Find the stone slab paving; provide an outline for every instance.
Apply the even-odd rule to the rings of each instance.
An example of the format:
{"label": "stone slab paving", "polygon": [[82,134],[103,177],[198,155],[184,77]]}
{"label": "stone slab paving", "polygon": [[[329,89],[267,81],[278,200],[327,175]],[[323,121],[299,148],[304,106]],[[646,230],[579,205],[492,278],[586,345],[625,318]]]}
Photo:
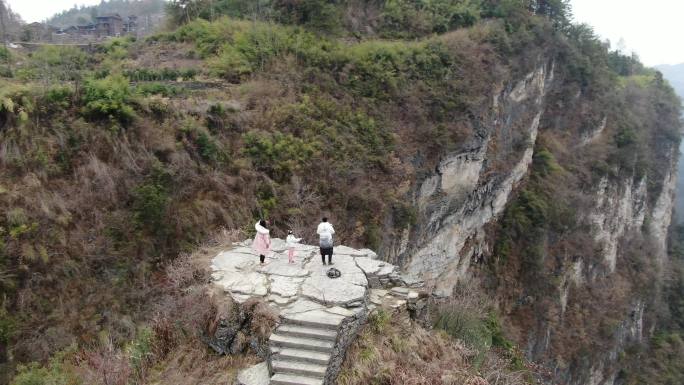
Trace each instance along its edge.
{"label": "stone slab paving", "polygon": [[342,277],[335,279],[328,278],[326,272],[331,266],[323,265],[316,246],[300,244],[296,247],[296,263],[292,264],[288,263],[286,245],[283,239],[272,239],[272,254],[267,257],[267,264],[263,266],[259,265],[258,255],[249,247],[250,241],[236,243],[233,248],[220,252],[212,261],[211,267],[213,272],[212,277],[216,285],[221,287],[238,302],[243,302],[252,296],[264,297],[278,308],[290,304],[300,296],[321,304],[331,306],[360,306],[367,294],[368,282],[365,269],[370,269],[374,275],[383,269],[393,271],[395,266],[381,262],[368,262],[377,256],[369,249],[358,250],[345,246],[335,246],[334,267],[341,271]]}
{"label": "stone slab paving", "polygon": [[[269,361],[275,373],[272,377],[267,363],[262,363],[239,373],[238,382],[243,385],[290,384],[323,384],[330,377],[323,371],[332,354],[340,354],[337,345],[340,339],[338,334],[348,320],[357,319],[375,306],[404,306],[407,296],[413,296],[408,289],[397,291],[388,290],[402,280],[395,266],[379,260],[372,250],[338,246],[334,247],[333,266],[323,265],[316,246],[300,244],[296,246],[295,264],[288,263],[286,244],[283,239],[272,239],[273,253],[267,257],[267,265],[260,265],[258,255],[250,248],[251,240],[239,242],[216,255],[211,264],[213,282],[236,301],[241,303],[252,297],[263,297],[280,315],[281,323],[271,336],[270,343],[272,355]],[[326,273],[331,266],[341,271],[341,277],[334,279],[329,278]]]}

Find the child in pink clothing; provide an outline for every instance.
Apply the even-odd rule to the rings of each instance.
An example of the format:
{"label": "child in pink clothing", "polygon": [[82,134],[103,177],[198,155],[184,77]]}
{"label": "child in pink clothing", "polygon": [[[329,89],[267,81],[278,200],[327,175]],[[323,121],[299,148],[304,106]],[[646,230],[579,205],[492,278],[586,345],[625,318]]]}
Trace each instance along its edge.
{"label": "child in pink clothing", "polygon": [[294,263],[295,247],[297,243],[301,241],[302,238],[297,238],[293,235],[293,231],[289,229],[288,234],[288,235],[286,239],[286,245],[288,249],[288,257],[289,263]]}

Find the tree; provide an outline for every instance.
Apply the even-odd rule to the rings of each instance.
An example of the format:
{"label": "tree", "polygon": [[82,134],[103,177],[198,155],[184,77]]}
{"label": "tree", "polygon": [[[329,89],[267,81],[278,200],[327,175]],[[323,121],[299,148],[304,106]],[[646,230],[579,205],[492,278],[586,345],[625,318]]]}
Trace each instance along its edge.
{"label": "tree", "polygon": [[6,15],[9,13],[7,8],[5,5],[3,0],[0,0],[0,33],[2,33],[3,49],[6,54],[5,57],[8,70],[11,75],[11,61],[7,45],[8,35],[7,37]]}
{"label": "tree", "polygon": [[551,19],[555,27],[560,30],[565,30],[571,23],[570,21],[571,17],[571,8],[567,0],[537,0],[536,8],[535,10],[537,14],[546,16]]}

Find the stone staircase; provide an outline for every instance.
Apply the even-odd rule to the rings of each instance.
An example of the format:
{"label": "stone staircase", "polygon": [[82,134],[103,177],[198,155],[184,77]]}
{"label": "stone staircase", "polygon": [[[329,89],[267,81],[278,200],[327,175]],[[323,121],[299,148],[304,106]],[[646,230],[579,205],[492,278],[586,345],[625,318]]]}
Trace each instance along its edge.
{"label": "stone staircase", "polygon": [[270,359],[272,375],[270,385],[323,385],[330,360],[337,339],[340,322],[345,318],[331,315],[323,317],[298,317],[294,315],[281,318],[282,322],[270,337],[269,342],[271,353]]}

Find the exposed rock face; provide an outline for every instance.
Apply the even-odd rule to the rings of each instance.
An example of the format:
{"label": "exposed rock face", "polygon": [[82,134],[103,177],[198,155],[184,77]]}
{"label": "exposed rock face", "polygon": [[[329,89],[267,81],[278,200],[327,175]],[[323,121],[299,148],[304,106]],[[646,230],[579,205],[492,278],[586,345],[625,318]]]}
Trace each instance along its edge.
{"label": "exposed rock face", "polygon": [[[532,159],[534,145],[536,140],[547,87],[553,76],[551,66],[542,65],[509,90],[501,92],[494,97],[493,108],[494,112],[488,127],[482,130],[479,141],[473,144],[471,150],[448,157],[441,162],[436,173],[426,178],[417,189],[416,204],[424,221],[420,228],[412,229],[410,246],[396,248],[401,253],[390,257],[404,262],[406,271],[413,276],[437,280],[437,294],[449,295],[454,285],[467,274],[471,259],[484,247],[482,228],[502,212],[514,187],[526,174]],[[509,171],[490,177],[484,175],[488,165],[486,157],[489,145],[494,141],[503,143],[505,138],[512,136],[513,127],[521,123],[524,149]]]}
{"label": "exposed rock face", "polygon": [[631,178],[625,181],[622,185],[610,184],[608,178],[604,176],[599,183],[596,195],[596,209],[589,215],[590,221],[595,227],[594,233],[596,241],[603,247],[603,254],[605,262],[610,272],[615,271],[618,252],[618,242],[627,232],[637,230],[643,225],[646,212],[646,179],[644,178],[635,186]]}
{"label": "exposed rock face", "polygon": [[[458,282],[471,274],[471,263],[484,255],[491,255],[490,238],[485,232],[487,225],[496,221],[509,202],[511,193],[526,176],[532,161],[541,120],[545,113],[547,95],[553,83],[553,65],[542,65],[519,82],[495,92],[491,106],[491,114],[476,130],[475,138],[454,153],[444,156],[432,173],[417,181],[413,189],[413,205],[417,210],[418,220],[382,249],[383,258],[399,264],[409,276],[434,282],[436,295],[449,296]],[[540,316],[537,324],[523,331],[526,336],[521,343],[530,359],[548,362],[556,368],[556,377],[574,385],[615,383],[618,357],[630,344],[644,340],[644,315],[648,308],[640,298],[634,297],[629,309],[616,328],[605,351],[596,352],[591,362],[566,363],[552,348],[559,332],[554,328],[563,323],[572,291],[586,291],[598,282],[609,287],[611,276],[618,273],[624,248],[631,236],[639,234],[654,242],[657,248],[654,256],[662,267],[667,256],[667,239],[674,203],[676,148],[670,148],[670,142],[658,143],[659,164],[672,166],[664,175],[611,175],[601,179],[581,193],[593,206],[578,213],[582,223],[587,225],[598,249],[591,255],[552,255],[549,251],[544,257],[561,261],[553,274],[557,279],[552,290],[557,302],[549,306],[549,315]],[[590,124],[592,128],[576,139],[567,139],[573,147],[586,149],[612,139],[606,136],[612,133],[611,118],[602,113]],[[526,291],[527,282],[518,282],[522,292]],[[653,185],[664,187],[653,196]],[[559,321],[543,320],[545,316],[558,317]],[[524,298],[512,301],[535,300],[524,293]],[[517,135],[520,139],[514,146],[511,139]],[[377,295],[371,294],[371,300],[380,303]]]}
{"label": "exposed rock face", "polygon": [[595,128],[583,134],[580,140],[580,145],[583,146],[587,145],[599,139],[605,130],[607,126],[607,117],[604,117],[599,125]]}
{"label": "exposed rock face", "polygon": [[[675,203],[675,194],[677,179],[676,167],[672,167],[666,175],[662,190],[651,213],[650,231],[657,241],[659,249],[658,257],[661,265],[667,256],[667,244],[668,230],[672,221],[672,216]],[[676,159],[675,155],[676,149],[671,156],[673,160]],[[675,160],[672,165],[676,165]]]}

